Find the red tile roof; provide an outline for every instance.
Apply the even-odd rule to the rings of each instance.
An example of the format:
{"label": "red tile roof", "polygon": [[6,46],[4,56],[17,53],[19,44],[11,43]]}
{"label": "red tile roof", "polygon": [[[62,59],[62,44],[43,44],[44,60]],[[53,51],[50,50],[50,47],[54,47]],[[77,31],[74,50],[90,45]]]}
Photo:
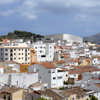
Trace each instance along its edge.
{"label": "red tile roof", "polygon": [[56,61],[57,64],[60,64],[67,63],[63,60],[59,60],[61,61]]}
{"label": "red tile roof", "polygon": [[90,66],[86,66],[82,67],[77,67],[74,69],[69,71],[69,74],[79,74],[83,73],[88,72],[100,71],[100,69],[95,68]]}
{"label": "red tile roof", "polygon": [[47,62],[40,62],[42,63],[37,63],[40,65],[48,69],[54,69],[58,67],[53,64],[54,63]]}

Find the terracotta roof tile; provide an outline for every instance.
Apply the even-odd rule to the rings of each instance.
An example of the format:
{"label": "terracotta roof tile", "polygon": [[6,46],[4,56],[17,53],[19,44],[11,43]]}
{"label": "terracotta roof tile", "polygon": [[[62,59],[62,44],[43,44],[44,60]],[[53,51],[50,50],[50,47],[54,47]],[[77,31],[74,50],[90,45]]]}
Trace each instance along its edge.
{"label": "terracotta roof tile", "polygon": [[90,66],[86,66],[82,67],[78,67],[74,69],[69,71],[69,74],[79,74],[83,73],[88,72],[100,71],[100,69],[95,68]]}
{"label": "terracotta roof tile", "polygon": [[44,67],[50,69],[54,69],[58,67],[53,64],[54,63],[46,62],[40,62],[42,63],[37,63],[40,65]]}

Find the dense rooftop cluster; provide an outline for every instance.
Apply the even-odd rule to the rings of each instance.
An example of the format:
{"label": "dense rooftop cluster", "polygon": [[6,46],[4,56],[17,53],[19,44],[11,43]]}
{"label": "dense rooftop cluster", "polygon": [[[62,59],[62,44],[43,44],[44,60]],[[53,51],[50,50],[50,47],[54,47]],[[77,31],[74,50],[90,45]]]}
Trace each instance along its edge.
{"label": "dense rooftop cluster", "polygon": [[[99,52],[100,45],[88,42],[83,42],[83,39],[79,37],[67,34],[55,34],[57,35],[53,35],[45,36],[43,40],[41,39],[37,41],[34,41],[34,38],[24,40],[23,38],[9,39],[10,38],[3,39],[0,43],[0,96],[1,100],[35,100],[43,98],[47,100],[84,100],[89,99],[94,95],[99,100],[100,98],[100,50]],[[18,33],[14,32],[16,33],[14,34],[20,34]]]}

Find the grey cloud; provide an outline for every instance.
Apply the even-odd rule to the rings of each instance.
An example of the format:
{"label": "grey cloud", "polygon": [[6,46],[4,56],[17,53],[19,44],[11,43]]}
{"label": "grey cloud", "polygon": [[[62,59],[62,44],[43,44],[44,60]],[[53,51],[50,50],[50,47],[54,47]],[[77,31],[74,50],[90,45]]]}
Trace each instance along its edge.
{"label": "grey cloud", "polygon": [[[42,13],[53,13],[57,14],[55,13],[60,14],[68,14],[72,13],[79,14],[89,15],[89,14],[94,16],[95,15],[100,15],[98,14],[100,11],[100,1],[98,0],[23,0],[23,2],[21,1],[22,3],[14,9],[10,11],[11,10],[7,10],[8,14],[7,15],[9,15],[15,13],[19,14],[19,16],[25,16],[27,18],[31,19],[35,19],[37,18],[39,13],[41,14]],[[3,17],[4,15],[6,16],[6,11],[3,13],[1,13]],[[11,1],[14,2],[16,1],[14,0],[7,0],[8,1],[11,2]],[[4,0],[2,1],[7,1]]]}

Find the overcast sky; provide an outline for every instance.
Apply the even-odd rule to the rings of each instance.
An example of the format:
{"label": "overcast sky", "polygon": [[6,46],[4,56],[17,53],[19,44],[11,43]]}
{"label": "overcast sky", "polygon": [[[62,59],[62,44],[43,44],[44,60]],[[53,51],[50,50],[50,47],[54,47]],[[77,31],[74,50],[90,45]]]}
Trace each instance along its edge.
{"label": "overcast sky", "polygon": [[6,34],[15,30],[30,31],[30,32],[39,33],[44,35],[46,34],[65,33],[72,34],[80,36],[88,36],[100,32],[100,0],[0,0],[0,33],[5,34]]}

